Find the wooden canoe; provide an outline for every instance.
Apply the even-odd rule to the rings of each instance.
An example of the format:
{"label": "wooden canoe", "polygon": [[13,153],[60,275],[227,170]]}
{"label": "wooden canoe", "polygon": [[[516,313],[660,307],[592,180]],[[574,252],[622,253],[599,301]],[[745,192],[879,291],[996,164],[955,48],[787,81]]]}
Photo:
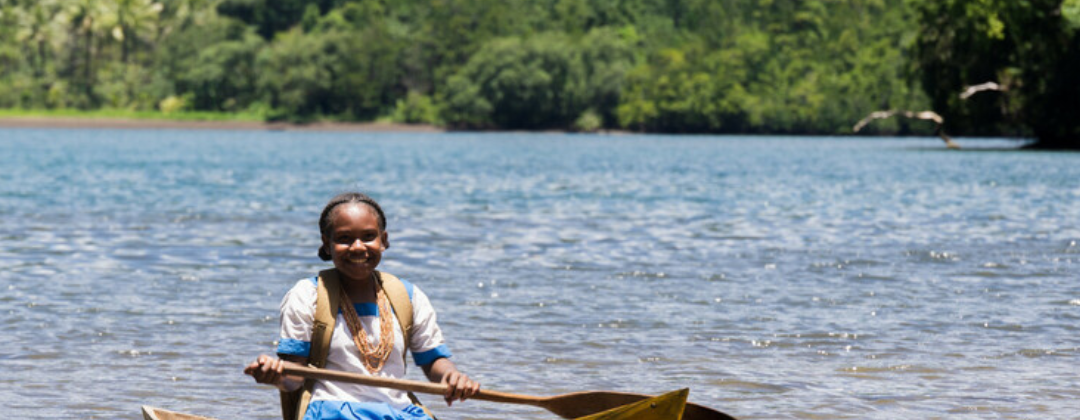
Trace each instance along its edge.
{"label": "wooden canoe", "polygon": [[142,406],[143,416],[145,420],[216,420],[212,418],[175,412],[154,407],[148,406]]}
{"label": "wooden canoe", "polygon": [[[689,389],[683,389],[611,409],[606,411],[575,419],[576,420],[681,420],[686,404]],[[142,406],[144,420],[216,420],[212,418],[176,412],[149,406]]]}

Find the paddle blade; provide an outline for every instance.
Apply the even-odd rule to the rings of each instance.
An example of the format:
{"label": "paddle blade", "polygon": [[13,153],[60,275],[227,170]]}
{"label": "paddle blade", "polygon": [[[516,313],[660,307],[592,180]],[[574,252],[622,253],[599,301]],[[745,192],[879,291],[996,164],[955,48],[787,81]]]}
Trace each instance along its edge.
{"label": "paddle blade", "polygon": [[678,420],[682,419],[683,414],[689,389],[678,390],[656,397],[650,398],[588,416],[582,417],[575,420]]}
{"label": "paddle blade", "polygon": [[575,419],[637,402],[648,397],[643,395],[603,391],[586,391],[559,395],[551,397],[540,404],[545,409],[563,418],[570,419]]}
{"label": "paddle blade", "polygon": [[[574,419],[598,413],[637,402],[652,397],[648,395],[603,391],[586,391],[550,397],[534,404],[566,419]],[[686,403],[682,420],[734,420],[734,418],[716,410],[706,407],[691,403]]]}

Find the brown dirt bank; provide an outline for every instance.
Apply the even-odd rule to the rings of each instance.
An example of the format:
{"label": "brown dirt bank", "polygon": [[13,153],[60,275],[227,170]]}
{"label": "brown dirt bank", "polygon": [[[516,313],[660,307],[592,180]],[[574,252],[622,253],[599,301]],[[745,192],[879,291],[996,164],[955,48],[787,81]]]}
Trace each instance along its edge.
{"label": "brown dirt bank", "polygon": [[446,131],[436,126],[383,123],[357,123],[319,122],[307,124],[299,124],[275,122],[235,121],[187,121],[140,119],[21,116],[22,117],[0,117],[0,128],[63,128],[86,129],[168,129],[221,130],[263,130],[286,131],[328,131],[351,132],[440,132]]}

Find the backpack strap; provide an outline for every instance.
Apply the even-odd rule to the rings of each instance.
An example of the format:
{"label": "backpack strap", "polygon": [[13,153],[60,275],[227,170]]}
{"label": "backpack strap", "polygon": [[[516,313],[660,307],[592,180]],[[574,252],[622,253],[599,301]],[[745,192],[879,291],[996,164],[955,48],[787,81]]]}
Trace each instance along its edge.
{"label": "backpack strap", "polygon": [[[388,273],[376,271],[380,284],[388,299],[400,326],[401,326],[404,345],[402,354],[403,360],[403,366],[408,367],[408,361],[405,354],[410,351],[410,338],[413,331],[413,306],[407,289],[402,281],[395,276]],[[427,415],[433,419],[437,419],[432,412],[428,410],[412,392],[407,392],[408,396],[413,404],[421,408]]]}
{"label": "backpack strap", "polygon": [[329,351],[332,333],[334,329],[341,299],[340,293],[341,289],[340,282],[336,268],[320,271],[317,283],[318,291],[312,337],[312,349],[308,360],[309,364],[319,368],[324,368]]}
{"label": "backpack strap", "polygon": [[[403,359],[410,348],[410,339],[413,328],[413,307],[406,288],[404,284],[400,279],[393,275],[388,273],[376,271],[383,290],[385,292],[399,324],[401,327],[404,340],[404,350],[402,354]],[[407,367],[407,359],[405,364]]]}
{"label": "backpack strap", "polygon": [[[311,339],[311,349],[308,359],[309,365],[319,368],[325,367],[340,301],[340,283],[336,269],[328,269],[320,272],[317,282],[317,290],[316,307]],[[281,392],[281,400],[283,420],[298,420],[303,418],[309,403],[314,383],[314,379],[306,379],[300,390],[289,392]]]}

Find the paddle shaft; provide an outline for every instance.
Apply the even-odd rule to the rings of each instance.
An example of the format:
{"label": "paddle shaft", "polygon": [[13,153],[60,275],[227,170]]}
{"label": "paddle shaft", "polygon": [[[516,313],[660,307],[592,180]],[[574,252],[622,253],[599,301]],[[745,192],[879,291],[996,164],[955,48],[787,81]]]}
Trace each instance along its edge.
{"label": "paddle shaft", "polygon": [[[481,389],[470,398],[492,402],[528,405],[543,408],[564,418],[576,418],[638,401],[650,397],[645,395],[603,391],[589,391],[545,397],[541,397],[507,393]],[[442,384],[364,375],[354,373],[289,365],[283,367],[283,373],[308,378],[354,383],[368,386],[390,388],[405,391],[445,396],[448,386]],[[710,408],[686,402],[683,420],[735,420],[731,416]]]}
{"label": "paddle shaft", "polygon": [[[389,388],[405,391],[437,395],[445,395],[448,387],[442,384],[372,376],[331,370],[297,366],[285,366],[282,373],[309,378],[354,383],[369,386]],[[495,402],[541,406],[547,398],[513,394],[482,389],[470,398],[474,399]]]}

